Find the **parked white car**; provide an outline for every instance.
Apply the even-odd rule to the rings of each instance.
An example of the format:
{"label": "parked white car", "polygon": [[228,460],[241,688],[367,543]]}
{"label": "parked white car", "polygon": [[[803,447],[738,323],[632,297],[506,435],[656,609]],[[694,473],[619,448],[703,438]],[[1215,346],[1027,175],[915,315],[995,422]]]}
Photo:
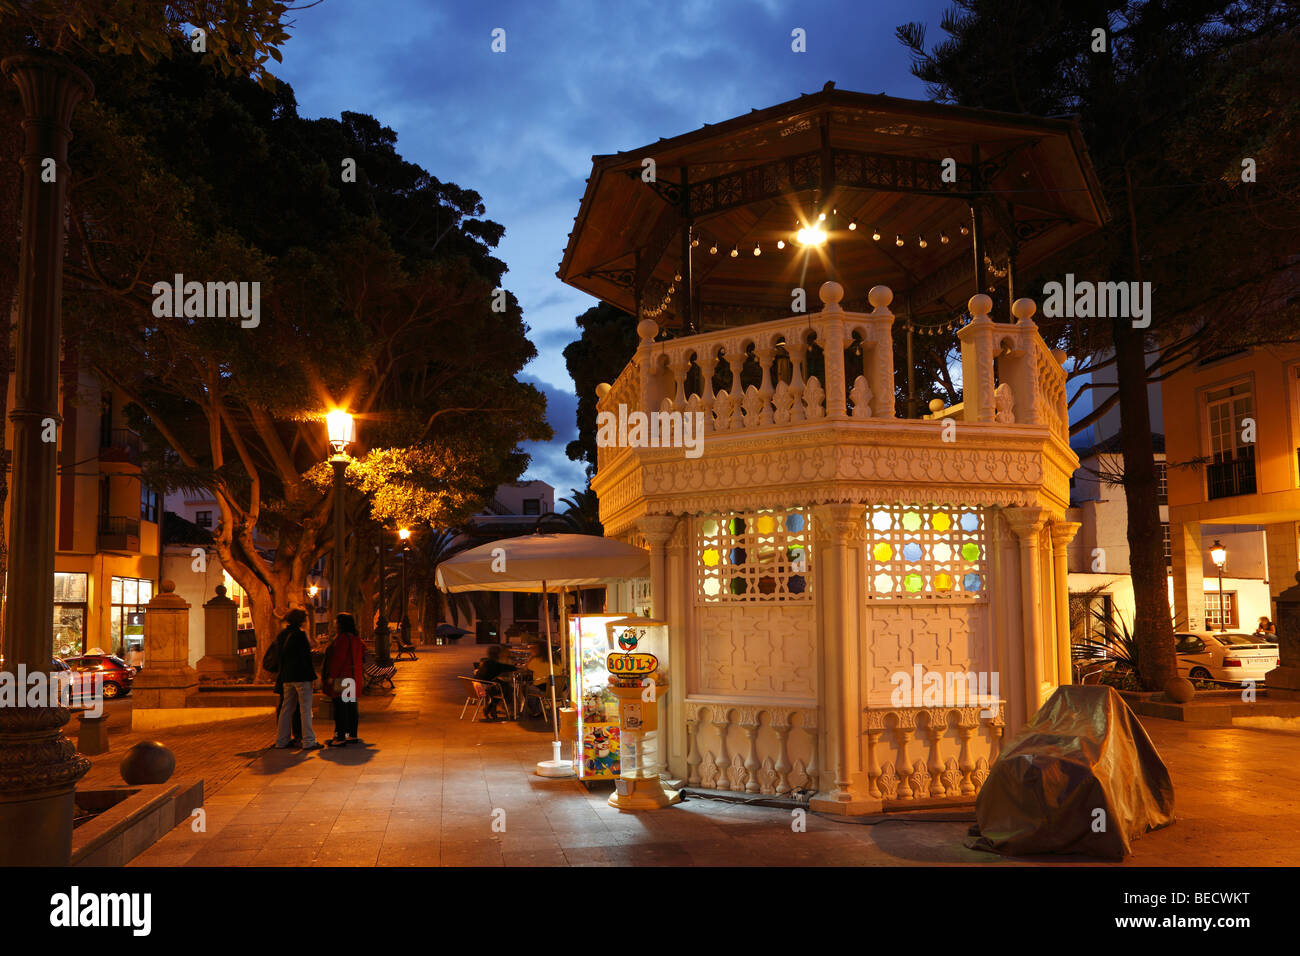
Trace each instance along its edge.
{"label": "parked white car", "polygon": [[1279,665],[1279,647],[1277,643],[1261,642],[1257,636],[1233,632],[1198,631],[1176,634],[1177,667],[1179,675],[1194,680],[1212,680],[1238,683],[1246,680],[1263,681],[1267,673]]}

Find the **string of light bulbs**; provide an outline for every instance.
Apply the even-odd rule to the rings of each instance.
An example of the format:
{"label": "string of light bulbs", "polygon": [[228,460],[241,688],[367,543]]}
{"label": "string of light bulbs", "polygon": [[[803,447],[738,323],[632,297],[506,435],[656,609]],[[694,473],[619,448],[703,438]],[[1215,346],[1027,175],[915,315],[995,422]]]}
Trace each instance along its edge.
{"label": "string of light bulbs", "polygon": [[[793,241],[788,243],[785,239],[778,239],[774,245],[778,251],[797,245],[807,248],[823,245],[830,237],[823,225],[828,215],[822,211],[810,226],[799,221],[792,233]],[[746,241],[744,250],[740,243],[733,243],[729,249],[716,239],[696,234],[691,239],[691,248],[705,247],[710,255],[724,254],[732,258],[739,258],[746,253],[758,258],[764,252],[760,241],[755,241],[751,250]],[[923,233],[914,233],[909,240],[901,233],[894,233],[894,246],[901,248],[912,242],[919,248],[926,249],[935,241],[942,246],[950,245],[953,235],[946,229],[940,229],[936,235],[927,236]],[[885,236],[879,227],[874,227],[869,234],[874,242],[881,242]],[[970,226],[964,223],[956,227],[956,233],[963,237],[970,235]],[[856,218],[851,218],[847,225],[847,231],[856,232],[860,224]],[[837,210],[832,210],[831,215],[838,216]]]}

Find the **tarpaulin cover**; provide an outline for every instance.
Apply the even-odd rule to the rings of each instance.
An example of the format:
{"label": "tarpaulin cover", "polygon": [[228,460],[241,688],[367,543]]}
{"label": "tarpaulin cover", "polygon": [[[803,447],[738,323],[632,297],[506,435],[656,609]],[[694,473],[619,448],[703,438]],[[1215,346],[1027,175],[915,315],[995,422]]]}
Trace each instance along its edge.
{"label": "tarpaulin cover", "polygon": [[1105,685],[1061,686],[1018,735],[1011,740],[992,767],[976,801],[976,826],[968,847],[1011,855],[1034,854],[1081,854],[1119,860],[1132,851],[1132,841],[1145,832],[1173,823],[1173,786],[1167,770],[1145,730],[1117,691]]}

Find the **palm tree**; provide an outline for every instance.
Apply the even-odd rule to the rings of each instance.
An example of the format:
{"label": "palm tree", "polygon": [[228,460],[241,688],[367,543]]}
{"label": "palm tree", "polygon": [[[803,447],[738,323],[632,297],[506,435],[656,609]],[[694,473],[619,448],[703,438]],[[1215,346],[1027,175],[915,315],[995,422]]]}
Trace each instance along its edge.
{"label": "palm tree", "polygon": [[428,620],[426,614],[432,599],[434,624],[444,621],[449,623],[452,610],[466,620],[471,618],[488,619],[492,617],[489,597],[481,592],[449,594],[437,587],[435,574],[439,564],[473,545],[473,540],[465,536],[460,529],[435,530],[427,534],[412,537],[416,542],[407,556],[411,563],[408,569],[413,594],[418,596],[422,622]]}
{"label": "palm tree", "polygon": [[571,496],[560,499],[561,504],[566,506],[560,516],[576,533],[598,535],[603,535],[603,526],[599,518],[599,504],[597,495],[589,488],[583,491],[573,487]]}

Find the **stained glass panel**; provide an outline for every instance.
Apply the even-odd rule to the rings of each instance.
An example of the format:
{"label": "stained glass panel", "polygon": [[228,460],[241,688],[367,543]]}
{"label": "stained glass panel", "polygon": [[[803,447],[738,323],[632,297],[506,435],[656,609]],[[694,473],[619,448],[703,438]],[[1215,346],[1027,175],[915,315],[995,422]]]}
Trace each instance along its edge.
{"label": "stained glass panel", "polygon": [[983,510],[966,506],[922,506],[914,504],[872,506],[866,515],[868,596],[872,598],[941,599],[984,597],[987,551]]}
{"label": "stained glass panel", "polygon": [[783,602],[812,600],[809,559],[811,539],[809,517],[805,509],[765,509],[750,513],[707,516],[698,521],[696,542],[698,598],[703,603],[732,602]]}

